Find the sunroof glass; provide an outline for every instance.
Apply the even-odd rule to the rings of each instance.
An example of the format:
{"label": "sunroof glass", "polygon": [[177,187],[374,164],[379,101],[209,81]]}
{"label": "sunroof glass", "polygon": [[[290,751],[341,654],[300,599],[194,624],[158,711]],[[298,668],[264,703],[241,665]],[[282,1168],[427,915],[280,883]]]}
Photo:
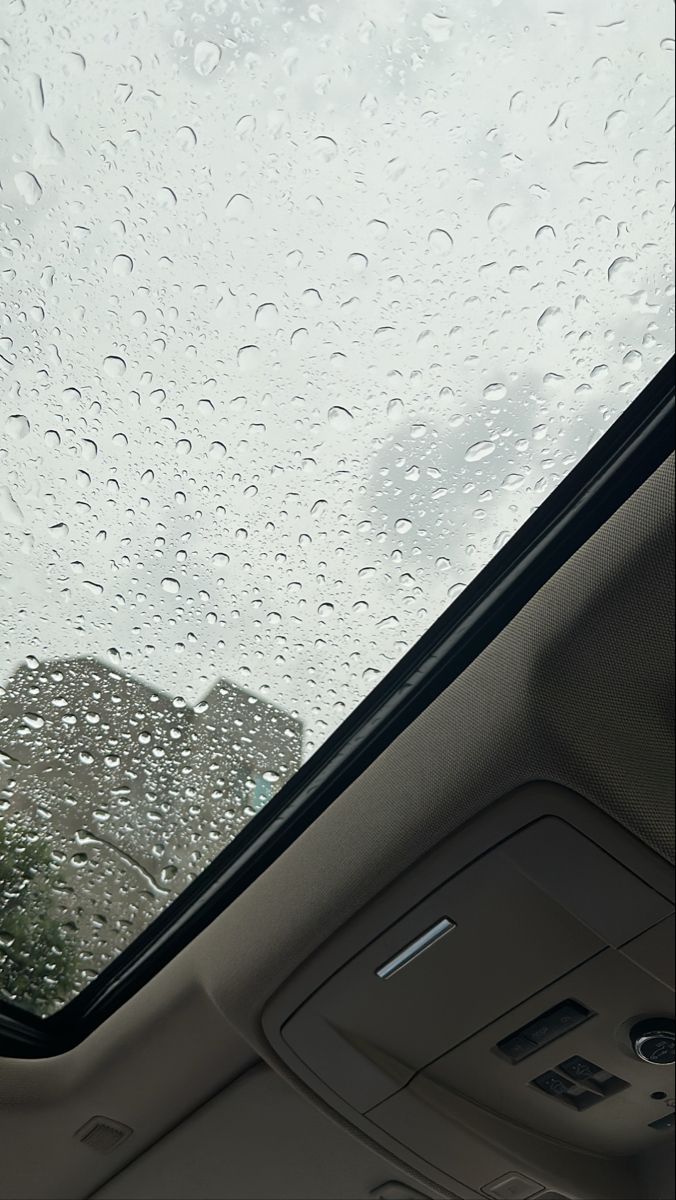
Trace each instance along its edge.
{"label": "sunroof glass", "polygon": [[0,614],[4,655],[0,709],[0,996],[44,1016],[74,996],[214,858],[433,622],[670,356],[673,307],[670,254],[673,186],[672,5],[592,3],[554,12],[534,1],[430,8],[427,3],[313,4],[147,3],[139,12],[76,0],[61,14],[49,3],[10,1],[0,46],[1,318]]}

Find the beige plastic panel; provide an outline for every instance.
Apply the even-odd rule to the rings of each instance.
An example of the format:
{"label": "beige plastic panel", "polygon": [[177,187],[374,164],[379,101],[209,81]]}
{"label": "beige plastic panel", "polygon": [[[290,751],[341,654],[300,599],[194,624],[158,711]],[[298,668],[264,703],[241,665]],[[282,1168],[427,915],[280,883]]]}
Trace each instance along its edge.
{"label": "beige plastic panel", "polygon": [[447,1177],[462,1178],[479,1196],[481,1186],[514,1170],[555,1191],[576,1200],[636,1200],[639,1195],[639,1166],[630,1159],[613,1163],[587,1154],[575,1153],[556,1141],[542,1139],[439,1085],[426,1075],[421,1075],[411,1085],[386,1101],[369,1115],[374,1124],[394,1138],[402,1148],[414,1146],[418,1156]]}
{"label": "beige plastic panel", "polygon": [[621,952],[644,970],[674,990],[676,983],[676,957],[674,951],[676,940],[676,922],[673,916],[624,945]]}
{"label": "beige plastic panel", "polygon": [[[521,1126],[582,1149],[605,1155],[626,1156],[657,1145],[663,1135],[649,1128],[649,1123],[670,1111],[663,1101],[652,1100],[651,1093],[659,1089],[674,1097],[674,1067],[652,1066],[637,1059],[631,1050],[628,1035],[630,1027],[643,1017],[673,1015],[672,991],[613,950],[606,951],[427,1067],[424,1075],[437,1085],[470,1099]],[[580,1112],[536,1089],[530,1081],[574,1055],[580,1055],[631,1086]],[[495,1052],[496,1042],[568,997],[572,996],[598,1015],[514,1065]],[[380,1124],[387,1103],[368,1115]]]}
{"label": "beige plastic panel", "polygon": [[[333,1089],[363,1112],[406,1083],[421,1067],[539,989],[603,949],[605,943],[589,931],[496,851],[467,868],[404,917],[348,964],[284,1027],[283,1037]],[[387,980],[377,977],[376,970],[444,916],[456,923],[456,928]]]}
{"label": "beige plastic panel", "polygon": [[[568,987],[579,971],[613,960],[615,999],[629,1000],[626,1021],[658,1014],[653,1007],[663,997],[662,1014],[671,1011],[673,997],[662,981],[673,975],[673,944],[670,939],[674,879],[671,868],[587,802],[555,784],[537,783],[512,793],[466,824],[377,897],[327,942],[286,983],[267,1006],[262,1022],[269,1040],[301,1081],[365,1135],[427,1179],[462,1196],[479,1195],[487,1182],[515,1170],[551,1191],[578,1200],[674,1200],[664,1153],[671,1136],[642,1128],[632,1141],[607,1156],[566,1141],[562,1106],[545,1095],[538,1099],[556,1113],[554,1133],[528,1128],[514,1119],[514,1090],[501,1100],[502,1114],[495,1113],[495,1094],[482,1100],[470,1096],[473,1061],[466,1070],[462,1093],[434,1080],[424,1064],[411,1073],[411,1058],[383,1039],[399,1030],[399,1047],[412,1039],[422,1052],[447,1037],[441,1052],[428,1058],[428,1065],[481,1040],[482,1030],[492,1025],[490,1054],[496,1041],[568,997],[595,1007],[592,999]],[[603,1067],[597,1048],[576,1039],[602,1025],[598,1016],[517,1067],[494,1055],[518,1091],[541,1071],[577,1051]],[[550,921],[551,913],[591,947],[582,961],[549,975],[545,983],[520,986],[521,963],[545,960],[550,971],[557,953],[557,926]],[[377,980],[373,971],[442,915],[457,921],[457,928],[388,982]],[[474,927],[473,954],[447,958],[434,970],[435,955],[450,953],[465,922],[465,909],[437,903],[440,896],[470,877],[475,885],[466,891],[467,914],[481,913],[482,930]],[[365,985],[372,1000],[379,984],[402,983],[412,981],[403,1005],[382,1004],[370,1021],[359,989]],[[378,1085],[390,1088],[390,1099],[380,1099],[364,1114],[338,1092],[358,1080],[367,1074],[360,1100]],[[645,1069],[632,1059],[625,1026],[612,1032],[625,1069],[612,1072],[629,1081]],[[503,883],[518,876],[531,891],[526,918],[509,911],[512,896]],[[473,1030],[456,1018],[453,994],[462,994],[462,1018],[476,1001]],[[650,1101],[649,1121],[668,1111],[666,1101]],[[520,993],[511,1003],[504,998],[511,988]],[[648,1092],[673,1087],[654,1082]],[[479,1162],[484,1173],[480,1179],[471,1164]],[[351,987],[339,988],[340,979],[351,979]],[[570,1054],[558,1053],[570,1042]],[[420,1127],[426,1135],[413,1141]],[[491,878],[501,882],[492,892]]]}
{"label": "beige plastic panel", "polygon": [[[673,912],[670,902],[564,821],[551,817],[534,822],[441,886],[337,973],[284,1025],[283,1038],[333,1090],[363,1112],[411,1080],[416,1071],[558,977],[609,945],[620,945]],[[445,917],[456,927],[391,978],[382,979],[375,973],[400,950]]]}

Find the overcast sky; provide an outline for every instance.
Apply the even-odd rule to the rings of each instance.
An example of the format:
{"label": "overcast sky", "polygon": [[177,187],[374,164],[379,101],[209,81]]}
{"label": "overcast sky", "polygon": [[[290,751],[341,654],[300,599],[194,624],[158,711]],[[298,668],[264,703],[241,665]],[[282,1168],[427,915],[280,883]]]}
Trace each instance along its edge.
{"label": "overcast sky", "polygon": [[97,654],[151,685],[194,702],[222,675],[300,715],[310,752],[408,648],[672,353],[673,5],[667,0],[568,4],[560,14],[533,0],[504,3],[243,4],[148,1],[139,12],[131,4],[4,0],[0,50],[0,614],[4,679],[21,659]]}

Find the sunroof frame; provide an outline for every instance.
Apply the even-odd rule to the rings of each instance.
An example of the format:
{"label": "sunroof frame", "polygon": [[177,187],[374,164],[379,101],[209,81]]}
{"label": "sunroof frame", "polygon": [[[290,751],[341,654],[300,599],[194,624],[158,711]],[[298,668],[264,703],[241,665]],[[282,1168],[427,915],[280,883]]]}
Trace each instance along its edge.
{"label": "sunroof frame", "polygon": [[174,901],[78,995],[51,1017],[41,1018],[0,1000],[0,1055],[17,1058],[51,1057],[75,1047],[134,994],[252,883],[476,657],[548,580],[652,474],[674,449],[674,360],[673,356],[641,393],[452,604],[343,723],[218,856]]}

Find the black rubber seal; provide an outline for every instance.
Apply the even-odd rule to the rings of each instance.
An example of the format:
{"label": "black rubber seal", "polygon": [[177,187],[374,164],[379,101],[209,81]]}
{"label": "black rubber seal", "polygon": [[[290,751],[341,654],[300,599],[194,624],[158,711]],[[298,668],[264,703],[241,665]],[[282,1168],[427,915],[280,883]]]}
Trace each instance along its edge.
{"label": "black rubber seal", "polygon": [[0,1003],[0,1054],[9,1057],[45,1057],[63,1053],[83,1040],[153,976],[216,917],[292,843],[489,644],[537,592],[674,451],[674,361],[673,357],[502,549],[362,703],[204,871],[92,982],[59,1012],[43,1020],[10,1005]]}

